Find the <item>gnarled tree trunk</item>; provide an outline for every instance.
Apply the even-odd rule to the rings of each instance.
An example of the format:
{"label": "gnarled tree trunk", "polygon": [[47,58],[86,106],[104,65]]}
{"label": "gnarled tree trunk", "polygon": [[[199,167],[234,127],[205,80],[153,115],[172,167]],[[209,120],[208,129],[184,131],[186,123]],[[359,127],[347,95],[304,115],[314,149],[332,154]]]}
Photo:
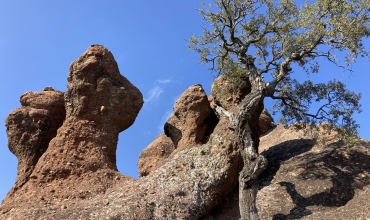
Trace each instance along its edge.
{"label": "gnarled tree trunk", "polygon": [[258,190],[258,177],[263,170],[267,167],[267,161],[265,157],[258,154],[259,136],[259,117],[263,109],[263,105],[265,85],[261,77],[257,74],[257,70],[252,63],[247,71],[251,85],[251,91],[242,101],[237,107],[236,113],[232,117],[230,127],[232,129],[236,132],[238,138],[240,150],[244,163],[244,166],[239,175],[239,205],[241,217],[242,220],[252,220],[259,219],[256,207],[256,198]]}

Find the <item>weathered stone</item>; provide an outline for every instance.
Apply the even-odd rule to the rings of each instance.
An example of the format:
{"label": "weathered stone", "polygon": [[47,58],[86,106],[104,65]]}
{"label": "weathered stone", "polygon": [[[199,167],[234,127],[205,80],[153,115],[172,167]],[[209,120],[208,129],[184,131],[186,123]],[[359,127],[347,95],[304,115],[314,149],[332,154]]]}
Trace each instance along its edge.
{"label": "weathered stone", "polygon": [[[298,132],[293,128],[285,128],[281,125],[277,125],[277,127],[261,138],[260,151],[268,160],[269,166],[259,178],[260,187],[257,197],[257,205],[260,219],[363,219],[370,215],[370,211],[366,205],[370,195],[370,160],[370,140],[359,140],[352,145],[347,145],[331,135],[322,135],[321,139],[329,141],[324,147],[313,140],[314,135],[309,133],[305,134],[302,130]],[[233,219],[240,218],[239,210],[238,187],[235,187],[232,193],[228,194],[209,214],[214,220]]]}
{"label": "weathered stone", "polygon": [[235,113],[236,109],[236,107],[241,101],[250,91],[250,86],[249,82],[246,83],[246,87],[239,89],[233,88],[228,81],[224,76],[219,76],[219,77],[215,79],[211,87],[211,95],[209,98],[211,105],[212,109],[214,109],[216,105],[220,106],[231,113]]}
{"label": "weathered stone", "polygon": [[[130,126],[134,121],[142,103],[141,93],[123,77],[119,74],[117,66],[110,52],[100,45],[93,45],[76,61],[72,63],[68,83],[68,90],[65,94],[67,117],[57,134],[49,143],[45,153],[29,166],[25,162],[24,169],[34,166],[28,175],[28,179],[18,186],[16,193],[10,193],[0,206],[0,219],[50,219],[222,219],[233,217],[238,218],[238,206],[237,195],[238,175],[243,165],[238,146],[237,137],[229,128],[229,121],[221,117],[217,119],[211,108],[202,88],[198,85],[190,87],[179,99],[174,108],[174,114],[168,121],[165,128],[166,135],[161,133],[141,154],[138,162],[141,178],[136,181],[117,172],[115,151],[119,132]],[[300,134],[289,131],[292,136],[285,138],[287,131],[279,127],[261,137],[260,151],[268,158],[270,166],[262,180],[258,201],[259,208],[262,219],[281,218],[297,218],[307,214],[307,210],[317,203],[332,206],[341,205],[353,196],[352,186],[370,185],[367,173],[369,162],[367,148],[362,146],[361,153],[333,145],[329,148],[317,148],[311,151],[313,141],[304,139]],[[48,135],[39,121],[44,118],[45,111],[51,111],[51,105],[42,102],[46,98],[38,99],[44,95],[22,95],[22,108],[11,113],[7,122],[8,134],[13,143],[11,149],[21,159],[38,147],[30,148],[17,142],[16,137],[34,140],[38,143]],[[320,173],[319,177],[328,174],[328,181],[333,180],[333,187],[325,191],[306,190],[305,183],[316,166],[324,166],[323,172],[332,169],[333,173]],[[240,99],[229,95],[221,97],[216,95],[216,99],[210,97],[211,105],[220,105],[232,113],[235,102]],[[354,175],[338,170],[344,160],[353,165],[344,169],[353,171]],[[281,205],[282,209],[278,208],[270,209],[269,204]],[[361,204],[365,204],[369,196],[363,196]],[[44,92],[53,92],[53,88],[47,88]],[[349,182],[348,187],[342,187],[345,182]],[[259,118],[268,117],[264,112]],[[331,164],[335,157],[338,164]],[[360,165],[349,162],[358,161]],[[325,195],[331,198],[325,201]],[[258,122],[254,128],[258,130]],[[302,192],[302,196],[295,195]]]}
{"label": "weathered stone", "polygon": [[[40,118],[44,113],[38,109],[29,113],[33,118],[27,119],[25,123],[18,125],[23,128],[15,128],[20,135],[27,135],[27,125],[40,132],[34,132],[34,140],[43,140],[45,152],[38,160],[33,160],[35,165],[33,171],[30,172],[30,178],[19,187],[17,194],[22,196],[11,195],[4,200],[2,208],[8,209],[15,206],[32,202],[38,196],[43,196],[44,200],[49,202],[56,198],[78,198],[85,199],[95,195],[103,193],[110,187],[114,185],[117,179],[130,182],[131,178],[125,177],[117,171],[116,162],[116,150],[119,132],[129,127],[134,121],[143,103],[142,95],[138,89],[119,73],[118,66],[110,51],[100,45],[92,45],[83,55],[71,64],[68,80],[68,90],[64,95],[64,101],[54,102],[43,93],[52,93],[51,89],[35,95],[27,94],[21,97],[22,104],[32,107],[53,109],[56,104],[65,102],[66,118],[63,124],[58,130],[56,136],[50,141],[46,136],[48,129],[44,125],[42,119],[39,128],[34,118]],[[22,141],[17,149],[27,148]],[[16,117],[22,118],[24,114]],[[105,107],[102,112],[101,106]],[[13,151],[17,155],[18,151]]]}
{"label": "weathered stone", "polygon": [[9,150],[18,158],[18,172],[16,182],[14,186],[8,194],[9,195],[13,194],[29,180],[30,176],[33,171],[36,164],[41,156],[47,149],[49,141],[56,136],[57,130],[62,124],[65,117],[65,110],[62,91],[49,90],[42,92],[27,92],[21,96],[20,100],[22,107],[14,110],[6,117],[6,124]]}
{"label": "weathered stone", "polygon": [[158,136],[157,136],[155,140],[143,150],[140,154],[138,161],[139,176],[142,177],[149,175],[162,165],[164,164],[166,158],[168,158],[175,149],[175,147],[171,139],[168,137],[163,133]]}
{"label": "weathered stone", "polygon": [[269,129],[273,120],[273,119],[267,110],[268,109],[263,109],[263,110],[259,118],[259,126],[260,134],[266,133]]}
{"label": "weathered stone", "polygon": [[218,119],[210,107],[210,104],[206,95],[201,85],[195,85],[188,88],[179,98],[173,108],[174,112],[172,116],[168,120],[164,126],[165,134],[171,138],[176,148],[181,149],[191,146],[206,143],[210,134],[217,123]]}
{"label": "weathered stone", "polygon": [[[236,110],[236,107],[241,101],[250,91],[250,87],[249,82],[246,82],[246,86],[238,90],[230,86],[230,82],[223,76],[219,76],[221,77],[216,78],[213,83],[211,87],[212,94],[209,98],[210,105],[213,110],[218,106],[222,107],[229,112],[234,114]],[[259,118],[259,131],[260,135],[268,131],[273,120],[267,109],[264,109],[261,114]]]}

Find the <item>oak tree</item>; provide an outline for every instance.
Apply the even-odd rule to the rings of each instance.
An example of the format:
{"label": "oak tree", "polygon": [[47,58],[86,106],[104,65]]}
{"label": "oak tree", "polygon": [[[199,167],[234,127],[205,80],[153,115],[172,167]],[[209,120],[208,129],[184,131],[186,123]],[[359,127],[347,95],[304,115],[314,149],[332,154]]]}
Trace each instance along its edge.
{"label": "oak tree", "polygon": [[[325,122],[328,129],[335,129],[345,135],[356,134],[358,126],[352,116],[356,112],[361,112],[359,101],[361,95],[348,90],[342,82],[335,80],[314,84],[309,78],[312,73],[319,73],[320,62],[328,62],[341,69],[350,71],[351,67],[358,57],[370,57],[370,53],[365,49],[364,42],[370,35],[370,0],[326,0],[308,1],[300,6],[293,0],[215,0],[213,4],[208,7],[204,6],[199,11],[205,22],[202,36],[194,36],[189,39],[189,47],[199,53],[202,62],[211,64],[211,69],[222,75],[226,76],[240,72],[252,89],[238,105],[236,112],[232,114],[219,106],[215,109],[220,116],[230,118],[230,129],[234,130],[238,138],[241,154],[245,165],[239,175],[239,204],[241,219],[259,219],[256,207],[256,198],[258,187],[258,176],[267,166],[266,158],[258,153],[259,138],[258,119],[263,109],[264,98],[270,98],[275,100],[275,108],[282,113],[282,123],[289,124],[296,122],[304,127],[308,125],[312,126]],[[303,73],[308,75],[309,80],[302,82],[293,77]],[[312,103],[318,103],[322,104],[318,109],[312,112]]]}

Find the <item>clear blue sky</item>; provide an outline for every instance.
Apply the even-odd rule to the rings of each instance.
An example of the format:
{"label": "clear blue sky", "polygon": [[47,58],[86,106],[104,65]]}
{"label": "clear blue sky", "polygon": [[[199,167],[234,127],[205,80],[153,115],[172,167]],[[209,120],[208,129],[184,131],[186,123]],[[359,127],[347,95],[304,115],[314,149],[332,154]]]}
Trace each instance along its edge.
{"label": "clear blue sky", "polygon": [[[1,101],[0,116],[0,193],[1,201],[14,183],[17,171],[17,158],[8,151],[5,127],[5,117],[14,109],[20,107],[19,96],[28,91],[42,91],[44,87],[49,86],[62,91],[66,90],[69,65],[76,59],[92,44],[102,44],[112,51],[118,63],[121,73],[140,89],[144,97],[145,103],[133,126],[120,134],[117,153],[117,165],[121,173],[137,178],[137,161],[139,154],[163,129],[164,122],[172,112],[172,105],[185,89],[194,84],[202,84],[208,94],[214,77],[205,66],[198,63],[198,55],[194,52],[188,52],[186,40],[194,33],[201,34],[202,21],[196,9],[200,7],[200,0],[191,1],[169,0],[146,1],[142,0],[132,1],[111,0],[107,1],[88,0],[74,1],[35,1],[0,1],[0,97]],[[362,92],[363,113],[355,116],[361,126],[360,135],[370,140],[370,124],[368,118],[370,110],[370,101],[369,85],[370,81],[368,60],[362,60],[354,66],[355,73],[351,76],[332,66],[322,65],[321,73],[315,76],[316,79],[338,79],[348,84],[348,88],[357,92]],[[272,108],[268,99],[265,107]],[[205,1],[206,5],[211,1]]]}

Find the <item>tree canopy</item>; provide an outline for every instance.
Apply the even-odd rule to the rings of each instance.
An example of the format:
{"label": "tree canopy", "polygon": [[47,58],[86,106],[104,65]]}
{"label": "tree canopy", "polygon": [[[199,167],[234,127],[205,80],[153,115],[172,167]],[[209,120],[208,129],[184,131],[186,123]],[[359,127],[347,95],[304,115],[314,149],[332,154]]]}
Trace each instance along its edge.
{"label": "tree canopy", "polygon": [[[370,35],[370,0],[318,0],[313,3],[308,1],[301,5],[296,5],[298,1],[288,0],[215,0],[214,4],[198,9],[205,22],[202,36],[192,36],[189,40],[189,48],[198,52],[202,63],[211,63],[211,69],[219,74],[227,76],[231,75],[235,76],[236,72],[245,74],[250,67],[254,66],[257,72],[256,76],[266,88],[264,92],[264,97],[270,97],[276,101],[274,106],[276,111],[281,111],[283,116],[281,121],[286,124],[290,124],[294,122],[311,125],[328,122],[330,128],[334,128],[347,134],[357,134],[358,126],[352,116],[356,112],[361,112],[361,106],[359,102],[361,95],[348,90],[342,82],[335,80],[316,84],[309,80],[301,82],[292,76],[294,71],[308,75],[319,72],[320,62],[327,62],[331,63],[344,71],[351,71],[351,67],[358,57],[370,57],[370,53],[365,49],[364,42]],[[322,106],[312,112],[311,104],[319,102]]]}

